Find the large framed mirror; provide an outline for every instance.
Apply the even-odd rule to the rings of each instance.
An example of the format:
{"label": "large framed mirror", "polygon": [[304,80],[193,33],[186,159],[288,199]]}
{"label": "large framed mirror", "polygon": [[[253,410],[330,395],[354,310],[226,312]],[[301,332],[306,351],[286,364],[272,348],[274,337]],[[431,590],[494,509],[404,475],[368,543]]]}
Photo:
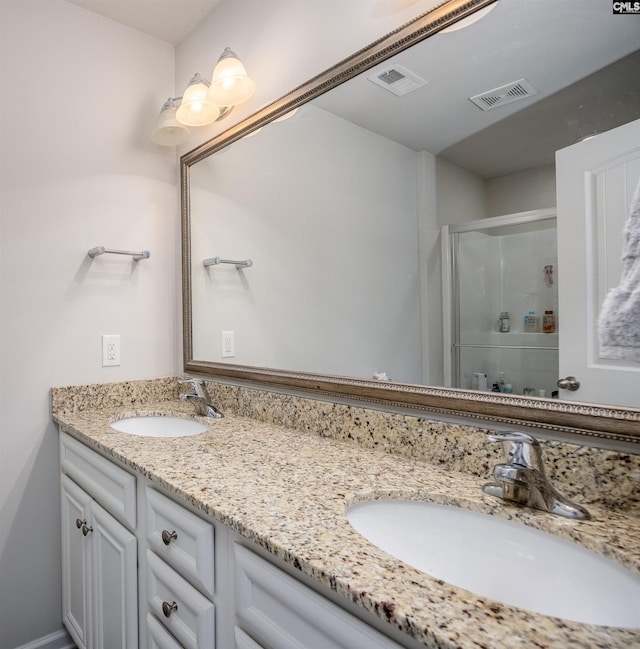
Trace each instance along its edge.
{"label": "large framed mirror", "polygon": [[[595,327],[602,298],[620,276],[623,228],[634,185],[640,177],[640,58],[637,16],[617,16],[599,0],[562,4],[551,0],[451,0],[329,69],[181,158],[183,258],[184,370],[193,374],[273,388],[360,400],[386,407],[402,407],[581,436],[588,443],[640,443],[640,363],[627,359],[600,358]],[[475,360],[452,384],[451,359],[451,327],[458,327],[447,286],[455,258],[443,242],[448,230],[464,231],[467,223],[497,218],[502,241],[483,245],[487,261],[501,247],[511,249],[510,261],[499,260],[498,267],[519,264],[519,299],[510,299],[513,337],[499,338],[498,317],[505,310],[505,281],[488,274],[474,290],[474,322],[491,337],[470,346],[502,349],[496,360]],[[584,366],[583,388],[574,392],[551,385],[526,386],[540,380],[537,365],[547,362],[546,376],[573,377],[576,352]],[[535,263],[516,247],[511,221],[533,220]],[[537,308],[540,328],[527,338],[522,317]],[[491,392],[491,384],[506,373],[514,393]],[[542,332],[542,313],[553,303],[554,331]],[[558,236],[540,238],[552,213]],[[479,372],[489,376],[487,388],[471,382]],[[589,177],[590,201],[585,207],[583,179]],[[597,381],[620,387],[605,396]],[[481,257],[471,274],[478,277],[484,264]]]}

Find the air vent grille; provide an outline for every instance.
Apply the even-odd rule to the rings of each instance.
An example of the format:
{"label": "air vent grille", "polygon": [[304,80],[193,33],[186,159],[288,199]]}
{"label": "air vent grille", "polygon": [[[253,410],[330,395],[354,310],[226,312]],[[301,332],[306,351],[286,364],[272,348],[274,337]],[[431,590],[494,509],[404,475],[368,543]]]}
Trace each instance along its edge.
{"label": "air vent grille", "polygon": [[398,96],[404,95],[426,85],[427,81],[402,66],[396,64],[379,71],[368,77],[370,81]]}
{"label": "air vent grille", "polygon": [[524,79],[520,79],[510,83],[486,92],[470,97],[470,101],[484,111],[515,102],[538,94],[536,89],[530,83]]}

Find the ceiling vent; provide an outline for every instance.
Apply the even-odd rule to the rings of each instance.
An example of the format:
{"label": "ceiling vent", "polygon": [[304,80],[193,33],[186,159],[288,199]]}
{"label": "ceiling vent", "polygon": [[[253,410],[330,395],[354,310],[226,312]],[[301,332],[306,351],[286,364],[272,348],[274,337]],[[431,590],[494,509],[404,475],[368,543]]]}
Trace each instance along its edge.
{"label": "ceiling vent", "polygon": [[486,92],[470,97],[470,101],[484,111],[488,110],[524,99],[538,94],[536,89],[530,83],[524,79],[520,79],[510,83]]}
{"label": "ceiling vent", "polygon": [[398,96],[403,96],[427,84],[425,80],[400,65],[396,64],[379,71],[367,78],[377,85]]}

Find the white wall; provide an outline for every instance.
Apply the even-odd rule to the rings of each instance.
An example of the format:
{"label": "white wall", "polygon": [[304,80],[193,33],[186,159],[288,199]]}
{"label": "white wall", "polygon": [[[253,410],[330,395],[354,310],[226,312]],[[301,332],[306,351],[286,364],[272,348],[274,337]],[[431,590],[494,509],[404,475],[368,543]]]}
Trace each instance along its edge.
{"label": "white wall", "polygon": [[[0,363],[0,648],[10,649],[61,628],[58,468],[57,432],[50,420],[48,390],[54,386],[172,375],[179,371],[179,226],[174,153],[149,144],[149,132],[164,97],[174,92],[174,48],[62,0],[1,0],[2,113]],[[149,248],[152,257],[135,265],[129,258],[105,257],[89,261],[86,250],[97,245],[125,249]],[[122,338],[122,366],[101,368],[100,343],[102,333],[119,333]]]}
{"label": "white wall", "polygon": [[437,199],[437,218],[438,226],[456,224],[488,217],[487,207],[486,184],[484,179],[476,174],[456,165],[452,164],[437,156],[436,160],[435,175]]}
{"label": "white wall", "polygon": [[[191,178],[194,358],[221,362],[221,330],[234,330],[236,354],[229,362],[366,378],[384,370],[394,381],[421,382],[419,283],[417,231],[417,153],[310,104],[287,121],[270,125],[193,167]],[[201,260],[214,256],[230,259],[252,258],[254,266],[239,273],[232,265],[205,268]]]}
{"label": "white wall", "polygon": [[555,165],[547,165],[547,166],[534,168],[500,177],[486,180],[487,217],[498,216],[551,207],[556,207],[556,188]]}

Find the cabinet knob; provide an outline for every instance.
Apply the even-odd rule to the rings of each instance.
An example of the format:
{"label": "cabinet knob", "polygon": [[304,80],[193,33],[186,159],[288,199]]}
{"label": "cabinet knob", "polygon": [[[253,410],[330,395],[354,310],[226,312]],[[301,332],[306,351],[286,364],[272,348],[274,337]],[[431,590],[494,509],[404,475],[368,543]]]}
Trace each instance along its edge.
{"label": "cabinet knob", "polygon": [[177,534],[175,530],[170,532],[167,530],[163,530],[161,534],[162,539],[164,543],[164,544],[168,546],[172,541],[173,540],[177,539]]}
{"label": "cabinet knob", "polygon": [[162,606],[162,610],[165,617],[169,618],[172,613],[172,612],[176,611],[178,607],[176,602],[168,603],[167,601],[163,601]]}
{"label": "cabinet knob", "polygon": [[88,534],[88,533],[93,531],[93,527],[90,527],[86,525],[86,523],[82,525],[82,533],[85,538]]}
{"label": "cabinet knob", "polygon": [[84,525],[86,525],[86,520],[82,520],[79,518],[78,517],[75,521],[75,524],[78,529],[79,529]]}
{"label": "cabinet knob", "polygon": [[571,391],[577,391],[580,387],[580,383],[579,379],[573,376],[568,376],[565,378],[557,380],[557,387],[561,389],[565,389]]}

